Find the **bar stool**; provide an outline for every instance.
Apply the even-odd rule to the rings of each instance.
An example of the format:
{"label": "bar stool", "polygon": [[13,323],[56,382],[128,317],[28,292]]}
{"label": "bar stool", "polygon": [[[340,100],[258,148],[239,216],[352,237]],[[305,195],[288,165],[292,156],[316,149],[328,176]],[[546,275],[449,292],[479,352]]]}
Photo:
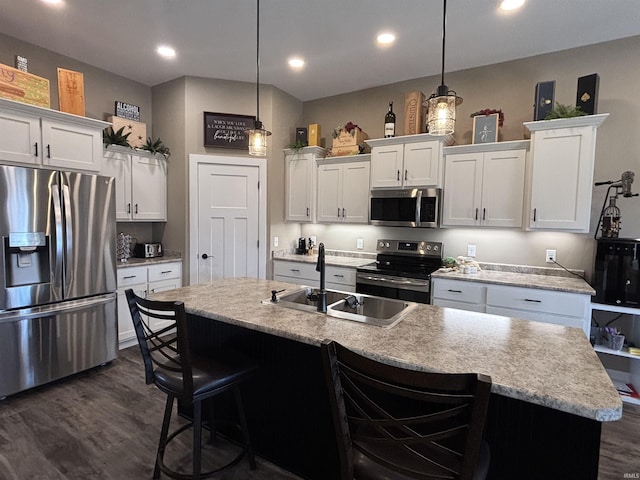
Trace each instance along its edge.
{"label": "bar stool", "polygon": [[333,341],[325,340],[321,345],[326,384],[328,388],[339,452],[341,480],[394,480],[427,479],[476,480],[485,479],[489,466],[490,449],[482,439],[492,380],[484,375],[427,373],[387,365],[360,355]]}
{"label": "bar stool", "polygon": [[[129,288],[126,295],[143,359],[147,384],[154,383],[167,397],[161,433],[157,451],[153,479],[159,479],[161,472],[172,478],[183,479],[198,479],[209,478],[238,464],[246,454],[252,471],[256,465],[249,437],[240,390],[240,386],[258,367],[237,353],[223,348],[200,357],[190,352],[187,331],[184,302],[174,302],[152,301],[138,296]],[[202,401],[228,391],[234,393],[239,422],[235,426],[241,431],[244,441],[241,451],[232,461],[221,467],[205,473],[201,473]],[[167,445],[178,435],[189,428],[193,428],[193,474],[180,473],[164,465],[164,456]],[[193,409],[193,421],[168,434],[175,398],[183,405],[191,405]],[[148,326],[152,321],[171,322],[156,333]],[[215,426],[209,425],[213,434]]]}

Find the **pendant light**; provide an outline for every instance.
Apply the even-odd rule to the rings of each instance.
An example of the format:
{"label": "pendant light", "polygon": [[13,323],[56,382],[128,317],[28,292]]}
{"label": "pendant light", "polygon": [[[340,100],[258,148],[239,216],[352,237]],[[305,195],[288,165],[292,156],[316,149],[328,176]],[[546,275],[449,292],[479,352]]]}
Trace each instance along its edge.
{"label": "pendant light", "polygon": [[425,103],[428,109],[427,131],[433,135],[448,135],[453,134],[455,127],[456,106],[462,103],[462,98],[456,95],[456,92],[448,89],[444,82],[445,56],[446,22],[446,7],[447,1],[444,0],[444,5],[442,31],[442,60],[441,83],[437,88],[437,92],[431,95]]}
{"label": "pendant light", "polygon": [[260,31],[259,27],[260,21],[260,0],[256,0],[257,10],[256,18],[257,16],[256,53],[256,118],[254,124],[254,128],[247,130],[249,137],[249,154],[256,156],[265,156],[267,149],[267,138],[272,133],[263,128],[263,124],[259,119],[259,68],[260,60],[259,49]]}

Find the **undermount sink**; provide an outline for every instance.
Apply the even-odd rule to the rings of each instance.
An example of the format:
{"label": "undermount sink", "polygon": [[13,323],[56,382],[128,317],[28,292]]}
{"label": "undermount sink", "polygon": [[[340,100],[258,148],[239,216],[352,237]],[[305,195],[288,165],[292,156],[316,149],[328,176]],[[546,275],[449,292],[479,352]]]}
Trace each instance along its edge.
{"label": "undermount sink", "polygon": [[[331,290],[326,290],[327,298],[327,316],[354,321],[385,328],[390,328],[400,322],[405,315],[415,307],[416,303],[362,294],[356,294]],[[262,303],[268,303],[283,307],[301,310],[309,312],[317,312],[317,301],[320,290],[316,288],[305,287],[276,296],[276,302],[266,298]]]}

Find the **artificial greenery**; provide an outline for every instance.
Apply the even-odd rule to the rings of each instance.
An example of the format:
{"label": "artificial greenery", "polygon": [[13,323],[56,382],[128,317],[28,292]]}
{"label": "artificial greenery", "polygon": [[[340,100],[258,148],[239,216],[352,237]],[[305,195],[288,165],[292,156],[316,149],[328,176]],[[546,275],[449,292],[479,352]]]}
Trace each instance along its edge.
{"label": "artificial greenery", "polygon": [[157,138],[154,142],[151,137],[148,137],[146,143],[140,148],[150,152],[154,154],[158,153],[162,154],[167,159],[170,155],[170,149],[164,144],[160,138]]}
{"label": "artificial greenery", "polygon": [[129,144],[128,137],[130,136],[131,132],[124,134],[123,133],[125,127],[123,126],[115,132],[112,127],[108,127],[103,130],[103,143],[106,145],[116,145],[125,146],[131,148],[131,145]]}
{"label": "artificial greenery", "polygon": [[287,148],[294,150],[296,152],[298,152],[303,148],[308,146],[308,143],[298,139],[293,143],[289,144]]}
{"label": "artificial greenery", "polygon": [[545,120],[548,120],[564,118],[569,118],[588,115],[583,111],[580,106],[564,105],[556,102],[554,108],[546,115]]}

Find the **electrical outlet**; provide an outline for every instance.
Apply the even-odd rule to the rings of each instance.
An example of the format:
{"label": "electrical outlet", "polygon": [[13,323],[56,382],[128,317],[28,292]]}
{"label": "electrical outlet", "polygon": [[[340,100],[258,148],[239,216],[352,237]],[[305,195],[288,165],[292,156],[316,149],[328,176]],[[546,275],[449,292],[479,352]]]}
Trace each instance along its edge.
{"label": "electrical outlet", "polygon": [[274,247],[278,247],[279,245],[279,238],[278,236],[274,236],[273,241],[273,245]]}
{"label": "electrical outlet", "polygon": [[468,246],[467,244],[467,256],[470,257],[476,257],[476,245],[469,244]]}
{"label": "electrical outlet", "polygon": [[363,239],[359,238],[357,240],[357,249],[363,249],[364,247],[364,243]]}
{"label": "electrical outlet", "polygon": [[545,261],[548,263],[555,263],[556,261],[556,250],[554,249],[547,249],[546,252]]}

